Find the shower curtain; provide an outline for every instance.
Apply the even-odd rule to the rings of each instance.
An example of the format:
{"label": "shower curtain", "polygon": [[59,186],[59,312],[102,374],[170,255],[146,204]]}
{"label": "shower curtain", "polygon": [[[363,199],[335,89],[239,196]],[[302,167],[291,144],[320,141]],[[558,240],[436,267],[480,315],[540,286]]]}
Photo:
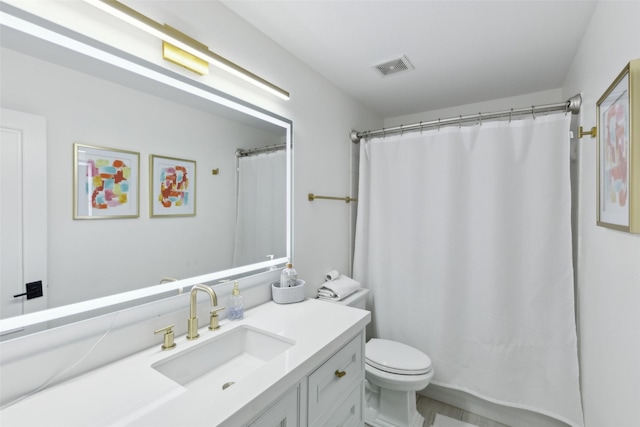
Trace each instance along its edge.
{"label": "shower curtain", "polygon": [[286,256],[286,152],[282,150],[265,154],[261,154],[239,158],[238,167],[238,176],[236,229],[233,262],[234,267],[266,261],[268,255],[272,255],[276,258]]}
{"label": "shower curtain", "polygon": [[436,373],[432,383],[464,391],[493,402],[543,413],[575,426],[583,426],[579,388],[572,266],[569,137],[570,116],[558,114],[509,122],[488,122],[472,127],[450,128],[361,141],[359,199],[354,260],[354,277],[373,291],[373,335],[410,344],[430,356]]}

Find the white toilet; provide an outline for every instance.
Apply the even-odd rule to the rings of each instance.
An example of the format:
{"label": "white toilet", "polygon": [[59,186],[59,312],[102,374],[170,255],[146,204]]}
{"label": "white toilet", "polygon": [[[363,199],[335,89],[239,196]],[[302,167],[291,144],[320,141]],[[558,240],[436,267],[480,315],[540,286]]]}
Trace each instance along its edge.
{"label": "white toilet", "polygon": [[[416,411],[416,392],[426,387],[432,379],[434,372],[430,358],[425,354],[410,346],[395,341],[373,338],[368,341],[365,347],[365,424],[375,427],[422,427],[425,419]],[[358,308],[365,309],[366,296],[369,289],[361,289],[338,303]]]}

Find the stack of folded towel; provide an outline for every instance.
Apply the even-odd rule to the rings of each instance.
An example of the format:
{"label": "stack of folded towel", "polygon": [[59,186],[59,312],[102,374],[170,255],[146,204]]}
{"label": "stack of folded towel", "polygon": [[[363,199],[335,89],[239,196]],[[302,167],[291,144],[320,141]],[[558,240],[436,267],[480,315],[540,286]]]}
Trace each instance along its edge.
{"label": "stack of folded towel", "polygon": [[339,301],[347,297],[362,287],[360,283],[354,280],[349,277],[339,273],[335,270],[329,271],[326,276],[326,280],[318,290],[318,298],[322,299]]}

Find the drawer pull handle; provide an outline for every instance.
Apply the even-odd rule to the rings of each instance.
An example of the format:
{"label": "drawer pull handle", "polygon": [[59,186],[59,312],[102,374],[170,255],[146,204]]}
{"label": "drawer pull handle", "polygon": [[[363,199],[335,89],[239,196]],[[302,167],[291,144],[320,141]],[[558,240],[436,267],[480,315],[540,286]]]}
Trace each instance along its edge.
{"label": "drawer pull handle", "polygon": [[335,376],[338,376],[336,377],[341,378],[346,375],[346,371],[342,371],[336,370],[335,372]]}

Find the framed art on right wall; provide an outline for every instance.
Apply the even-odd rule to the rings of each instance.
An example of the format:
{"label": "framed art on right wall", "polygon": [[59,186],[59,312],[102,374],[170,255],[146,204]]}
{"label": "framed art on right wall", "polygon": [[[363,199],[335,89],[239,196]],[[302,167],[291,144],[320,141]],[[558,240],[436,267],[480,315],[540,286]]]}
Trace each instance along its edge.
{"label": "framed art on right wall", "polygon": [[597,225],[631,233],[640,233],[640,58],[629,62],[597,102],[598,137],[597,158]]}

